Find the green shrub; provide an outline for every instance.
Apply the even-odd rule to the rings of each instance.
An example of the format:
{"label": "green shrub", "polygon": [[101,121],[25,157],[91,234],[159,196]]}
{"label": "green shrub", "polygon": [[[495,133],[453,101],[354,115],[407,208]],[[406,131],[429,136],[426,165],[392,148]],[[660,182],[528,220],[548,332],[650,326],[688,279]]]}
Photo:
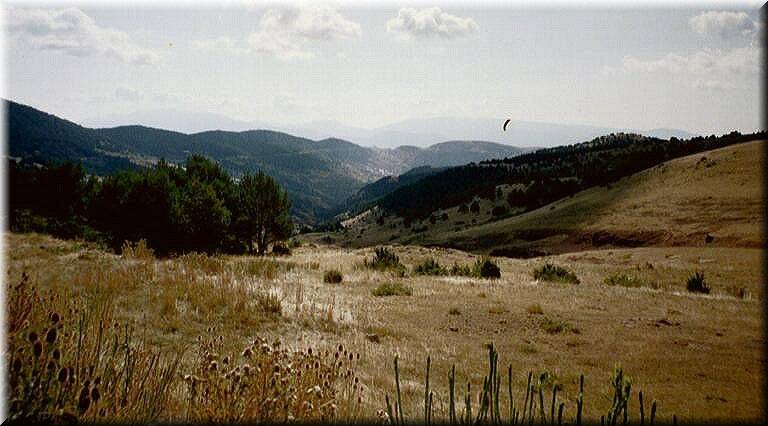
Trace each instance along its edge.
{"label": "green shrub", "polygon": [[544,265],[534,269],[533,275],[534,279],[544,281],[569,283],[576,284],[581,283],[575,274],[567,269],[559,266],[548,263]]}
{"label": "green shrub", "polygon": [[434,258],[428,258],[417,265],[414,269],[414,274],[421,275],[444,275],[447,273],[446,269],[441,266]]}
{"label": "green shrub", "polygon": [[339,270],[335,269],[324,271],[323,280],[326,283],[331,283],[335,284],[337,283],[341,283],[343,279],[343,275]]}
{"label": "green shrub", "polygon": [[405,267],[401,264],[398,256],[390,249],[386,247],[378,247],[374,249],[374,256],[371,260],[366,259],[364,263],[367,268],[383,271],[388,270],[392,270],[397,272],[401,275],[405,275]]}
{"label": "green shrub", "polygon": [[450,275],[455,276],[471,276],[472,274],[472,269],[470,266],[466,265],[460,265],[456,263],[455,262],[451,268],[450,267],[449,273]]}
{"label": "green shrub", "polygon": [[621,273],[615,273],[605,278],[604,281],[605,285],[628,287],[643,287],[646,283],[641,279],[639,277],[631,276]]}
{"label": "green shrub", "polygon": [[375,288],[372,292],[373,296],[379,297],[386,296],[412,296],[412,288],[404,285],[400,283],[384,283]]}
{"label": "green shrub", "polygon": [[500,278],[501,274],[500,269],[497,264],[487,257],[483,257],[475,263],[473,270],[475,276],[482,278]]}
{"label": "green shrub", "polygon": [[706,282],[704,276],[702,272],[697,271],[687,279],[686,285],[687,291],[708,294],[710,293],[711,289]]}

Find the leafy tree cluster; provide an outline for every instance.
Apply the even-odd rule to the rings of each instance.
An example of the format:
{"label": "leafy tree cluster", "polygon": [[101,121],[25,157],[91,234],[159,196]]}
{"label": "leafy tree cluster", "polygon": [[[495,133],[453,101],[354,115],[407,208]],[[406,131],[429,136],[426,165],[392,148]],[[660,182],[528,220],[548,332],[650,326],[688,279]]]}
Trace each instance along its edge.
{"label": "leafy tree cluster", "polygon": [[286,193],[274,179],[264,173],[246,174],[236,181],[216,163],[200,155],[192,155],[180,166],[161,161],[149,168],[122,171],[105,177],[87,176],[82,165],[69,162],[42,166],[9,163],[9,188],[10,226],[12,230],[46,232],[66,238],[79,237],[100,240],[115,249],[125,241],[145,239],[156,252],[165,254],[193,251],[265,254],[269,246],[290,236],[293,226],[289,213],[290,202]]}
{"label": "leafy tree cluster", "polygon": [[721,136],[696,137],[684,140],[674,138],[667,140],[623,133],[607,135],[583,143],[539,150],[514,157],[489,161],[452,168],[426,176],[418,181],[399,188],[380,199],[379,206],[387,212],[395,214],[408,220],[423,220],[434,211],[459,205],[462,212],[466,211],[465,205],[469,205],[469,213],[480,209],[476,202],[477,197],[493,200],[497,197],[496,187],[503,184],[520,185],[506,196],[509,207],[522,207],[527,210],[534,209],[587,188],[595,186],[608,185],[622,178],[674,158],[766,137],[765,131],[757,133],[744,135],[736,132]]}

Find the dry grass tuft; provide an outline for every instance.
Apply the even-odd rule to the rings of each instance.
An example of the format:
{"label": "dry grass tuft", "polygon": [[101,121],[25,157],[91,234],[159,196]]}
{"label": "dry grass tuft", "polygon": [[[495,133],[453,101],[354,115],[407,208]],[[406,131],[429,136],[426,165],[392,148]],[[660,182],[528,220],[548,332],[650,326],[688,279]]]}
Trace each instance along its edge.
{"label": "dry grass tuft", "polygon": [[381,284],[372,291],[373,296],[381,297],[384,296],[411,296],[413,291],[411,287],[403,285],[402,283],[397,282],[395,283],[385,283]]}
{"label": "dry grass tuft", "polygon": [[537,303],[530,305],[526,308],[526,311],[530,314],[540,315],[544,313],[542,307]]}

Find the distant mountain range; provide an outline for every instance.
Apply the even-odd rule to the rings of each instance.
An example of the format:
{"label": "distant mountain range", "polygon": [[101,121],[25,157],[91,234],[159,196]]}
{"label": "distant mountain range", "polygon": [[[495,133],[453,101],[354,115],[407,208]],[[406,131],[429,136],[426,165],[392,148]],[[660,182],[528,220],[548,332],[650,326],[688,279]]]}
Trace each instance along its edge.
{"label": "distant mountain range", "polygon": [[214,113],[168,110],[157,110],[95,117],[86,121],[89,127],[114,127],[129,124],[139,124],[150,127],[169,129],[185,133],[196,133],[213,129],[233,131],[242,131],[256,129],[269,129],[315,140],[333,137],[351,141],[359,145],[392,148],[404,145],[425,147],[447,140],[481,140],[522,147],[547,147],[580,142],[611,133],[639,133],[647,136],[667,139],[671,137],[688,138],[698,135],[677,129],[653,129],[643,130],[514,120],[509,123],[505,132],[502,128],[505,118],[479,118],[439,117],[407,120],[372,129],[347,126],[334,121],[322,121],[299,124],[276,123],[238,120]]}
{"label": "distant mountain range", "polygon": [[261,169],[273,176],[286,188],[293,203],[293,213],[300,222],[312,224],[328,219],[342,209],[345,200],[368,183],[388,175],[397,175],[420,166],[438,167],[453,166],[495,158],[511,157],[525,151],[521,148],[483,141],[449,141],[423,148],[408,146],[386,149],[363,147],[341,139],[331,138],[313,140],[275,131],[263,130],[232,131],[212,130],[190,134],[135,125],[106,128],[88,128],[18,103],[5,100],[6,106],[10,157],[38,163],[69,160],[82,162],[90,174],[104,174],[151,164],[161,158],[178,163],[184,161],[191,153],[199,153],[214,159],[235,176]]}

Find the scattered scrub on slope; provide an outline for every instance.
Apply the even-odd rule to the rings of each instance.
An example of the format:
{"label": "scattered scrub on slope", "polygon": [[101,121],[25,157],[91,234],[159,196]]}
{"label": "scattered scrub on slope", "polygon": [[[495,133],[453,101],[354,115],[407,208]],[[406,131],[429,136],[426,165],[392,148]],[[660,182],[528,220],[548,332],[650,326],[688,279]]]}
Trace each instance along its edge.
{"label": "scattered scrub on slope", "polygon": [[382,271],[392,271],[404,277],[406,270],[400,261],[399,257],[395,254],[393,250],[387,247],[378,247],[374,249],[374,256],[371,260],[365,259],[364,264],[365,266],[371,269]]}
{"label": "scattered scrub on slope", "polygon": [[402,283],[382,283],[372,291],[372,295],[377,297],[390,296],[411,296],[413,291],[411,287],[403,285]]}
{"label": "scattered scrub on slope", "polygon": [[547,263],[545,265],[535,268],[533,274],[534,279],[544,281],[568,283],[575,284],[579,284],[580,281],[576,275],[571,271],[563,267]]}

